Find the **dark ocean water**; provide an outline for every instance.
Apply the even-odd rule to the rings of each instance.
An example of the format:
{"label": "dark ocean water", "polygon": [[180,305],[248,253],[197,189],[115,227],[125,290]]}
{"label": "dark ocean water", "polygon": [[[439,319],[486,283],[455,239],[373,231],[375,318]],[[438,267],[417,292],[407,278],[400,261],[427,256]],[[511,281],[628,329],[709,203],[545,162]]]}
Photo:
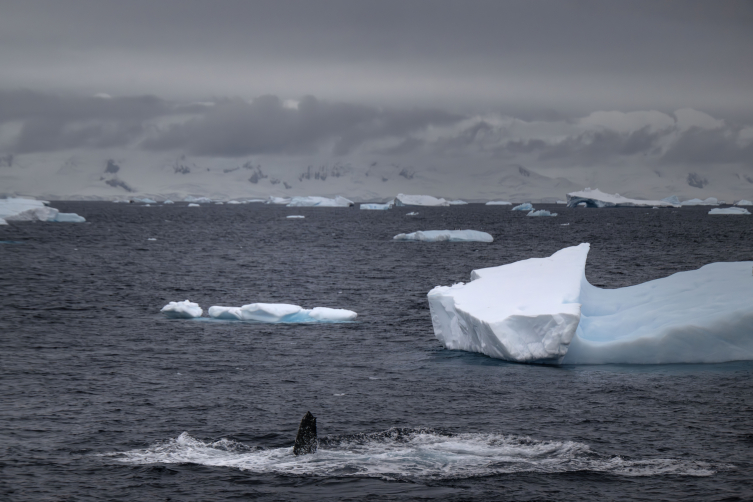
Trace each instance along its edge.
{"label": "dark ocean water", "polygon": [[[0,500],[14,501],[133,500],[415,500],[753,500],[753,362],[706,365],[551,367],[505,363],[481,355],[443,350],[433,335],[426,295],[432,287],[467,280],[472,270],[550,254],[566,246],[591,242],[587,278],[601,288],[631,285],[717,261],[753,260],[753,218],[706,215],[707,208],[590,210],[538,205],[561,213],[558,218],[531,218],[503,207],[417,208],[417,217],[407,217],[408,207],[385,212],[335,208],[289,208],[260,205],[144,206],[88,202],[58,202],[52,206],[87,217],[85,224],[17,223],[0,229]],[[358,322],[349,324],[277,325],[164,319],[158,312],[165,303],[188,299],[207,307],[269,301],[357,310]],[[496,238],[492,244],[392,242],[394,234],[418,230],[461,228],[487,231]],[[315,456],[295,458],[290,453],[300,417],[309,409],[317,418],[322,445]],[[307,219],[287,220],[288,214],[304,214]]]}

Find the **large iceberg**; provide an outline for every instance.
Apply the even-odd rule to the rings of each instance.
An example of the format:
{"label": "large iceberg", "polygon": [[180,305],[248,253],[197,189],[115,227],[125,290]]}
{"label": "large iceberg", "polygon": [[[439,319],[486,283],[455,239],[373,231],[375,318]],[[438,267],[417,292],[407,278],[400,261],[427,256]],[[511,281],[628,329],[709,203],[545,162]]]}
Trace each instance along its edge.
{"label": "large iceberg", "polygon": [[297,305],[285,304],[255,303],[237,307],[211,306],[208,313],[211,318],[222,320],[229,320],[252,321],[270,323],[299,323],[322,322],[347,322],[356,320],[357,313],[349,310],[318,307],[311,309],[305,309]]}
{"label": "large iceberg", "polygon": [[735,203],[736,206],[753,206],[753,202],[744,199]]}
{"label": "large iceberg", "polygon": [[568,207],[575,207],[583,202],[589,207],[594,207],[598,208],[611,207],[677,207],[676,203],[665,200],[643,200],[626,198],[618,194],[608,194],[596,189],[587,188],[582,191],[567,193],[567,203]]}
{"label": "large iceberg", "polygon": [[350,200],[338,195],[334,199],[316,196],[307,196],[293,197],[287,205],[289,207],[349,207],[354,206],[354,202]]}
{"label": "large iceberg", "polygon": [[170,302],[161,309],[161,311],[167,318],[196,318],[201,317],[203,310],[197,303],[190,302],[189,299],[181,302]]}
{"label": "large iceberg", "polygon": [[713,197],[708,198],[703,200],[697,198],[691,199],[681,202],[681,206],[699,206],[697,205],[706,206],[712,206],[719,205],[718,199]]}
{"label": "large iceberg", "polygon": [[676,195],[671,195],[673,196],[666,197],[660,200],[667,202],[675,206],[681,205],[681,203],[679,199]]}
{"label": "large iceberg", "polygon": [[395,206],[450,206],[449,202],[442,198],[436,198],[432,196],[422,195],[414,195],[398,194],[395,200]]}
{"label": "large iceberg", "polygon": [[558,251],[548,258],[533,258],[506,265],[472,271],[470,283],[435,287],[428,295],[434,333],[446,348],[484,353],[492,357],[513,361],[564,364],[594,364],[617,363],[648,364],[677,363],[708,363],[753,359],[753,295],[752,262],[713,263],[694,271],[676,273],[669,277],[619,289],[601,289],[590,284],[585,277],[585,266],[589,245],[582,244]]}
{"label": "large iceberg", "polygon": [[75,213],[60,213],[58,209],[46,206],[47,202],[33,199],[17,198],[7,198],[5,199],[0,199],[0,219],[6,221],[33,221],[56,222],[72,222],[76,223],[85,222],[85,218]]}
{"label": "large iceberg", "polygon": [[403,241],[413,241],[436,242],[446,241],[453,242],[493,242],[493,238],[489,233],[473,230],[429,230],[427,231],[419,231],[411,233],[402,233],[393,237],[394,240]]}
{"label": "large iceberg", "polygon": [[746,209],[742,207],[729,207],[727,208],[715,208],[710,210],[708,214],[711,215],[750,215],[751,213]]}
{"label": "large iceberg", "polygon": [[507,201],[490,201],[485,204],[486,205],[512,205],[512,203]]}
{"label": "large iceberg", "polygon": [[512,211],[531,211],[534,209],[531,203],[524,203],[519,205],[512,208]]}
{"label": "large iceberg", "polygon": [[388,210],[392,208],[394,204],[394,200],[383,204],[375,203],[364,203],[360,204],[360,210]]}

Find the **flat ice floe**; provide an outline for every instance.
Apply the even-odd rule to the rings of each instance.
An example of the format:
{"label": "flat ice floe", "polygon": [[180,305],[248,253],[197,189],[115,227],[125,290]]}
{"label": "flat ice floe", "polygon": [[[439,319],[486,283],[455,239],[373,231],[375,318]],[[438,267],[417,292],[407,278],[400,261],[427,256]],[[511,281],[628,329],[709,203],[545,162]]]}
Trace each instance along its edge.
{"label": "flat ice floe", "polygon": [[595,364],[618,363],[645,364],[683,363],[713,363],[737,360],[753,360],[753,262],[714,263],[693,271],[681,272],[665,278],[621,289],[601,289],[591,285],[585,278],[585,266],[589,245],[583,244],[558,251],[548,258],[533,258],[506,265],[472,271],[470,283],[435,287],[428,295],[435,335],[446,348],[483,353],[492,357],[513,361],[564,364]]}
{"label": "flat ice floe", "polygon": [[402,233],[393,237],[394,240],[403,241],[443,242],[441,241],[458,242],[493,242],[493,238],[489,233],[473,230],[430,230],[426,231],[419,231],[411,233]]}
{"label": "flat ice floe", "polygon": [[9,221],[28,221],[61,222],[77,223],[86,222],[85,218],[75,213],[62,213],[56,208],[48,207],[46,201],[42,201],[33,199],[17,198],[8,198],[4,199],[0,199],[0,219],[7,223]]}
{"label": "flat ice floe", "polygon": [[583,202],[589,207],[601,208],[608,207],[677,207],[676,203],[665,200],[643,200],[624,197],[619,194],[608,194],[596,189],[587,188],[582,191],[567,193],[567,203],[568,207],[575,207]]}
{"label": "flat ice floe", "polygon": [[512,205],[512,203],[507,201],[490,201],[485,204],[486,205]]}
{"label": "flat ice floe", "polygon": [[557,213],[551,213],[551,212],[547,210],[542,209],[537,211],[531,210],[527,215],[527,216],[534,217],[555,217],[559,214]]}
{"label": "flat ice floe", "polygon": [[306,217],[303,215],[289,215],[285,217],[288,219],[303,219]]}
{"label": "flat ice floe", "polygon": [[691,199],[681,202],[681,206],[714,206],[719,205],[718,199],[713,197],[708,198],[703,200],[697,198]]}
{"label": "flat ice floe", "polygon": [[196,318],[201,317],[203,310],[197,303],[190,302],[189,299],[181,302],[170,302],[161,309],[161,311],[167,318]]}
{"label": "flat ice floe", "polygon": [[209,318],[223,320],[252,321],[270,323],[278,323],[347,322],[356,320],[357,313],[349,310],[318,307],[311,309],[305,309],[297,305],[285,304],[254,303],[238,307],[211,306],[208,311]]}
{"label": "flat ice floe", "polygon": [[442,198],[436,198],[432,196],[422,195],[414,195],[398,194],[395,199],[395,206],[450,206],[449,202]]}
{"label": "flat ice floe", "polygon": [[367,477],[391,480],[416,481],[450,479],[465,479],[503,474],[526,473],[551,474],[587,472],[630,477],[665,476],[708,476],[733,467],[725,464],[712,464],[691,459],[656,458],[646,459],[628,459],[615,455],[606,455],[593,450],[587,444],[568,440],[548,441],[519,436],[490,433],[469,433],[451,434],[429,429],[395,428],[380,432],[341,436],[320,437],[316,454],[295,456],[292,447],[260,448],[226,439],[204,442],[184,432],[175,438],[159,442],[145,449],[99,454],[104,458],[128,465],[190,464],[240,470],[256,474],[315,477]]}
{"label": "flat ice floe", "polygon": [[354,206],[354,202],[339,195],[334,198],[328,198],[316,196],[309,196],[293,197],[287,205],[289,207],[349,207]]}
{"label": "flat ice floe", "polygon": [[727,208],[716,208],[712,209],[707,213],[710,215],[750,215],[751,213],[746,209],[742,207],[729,207]]}
{"label": "flat ice floe", "polygon": [[530,211],[534,210],[534,209],[531,203],[524,203],[519,205],[512,208],[511,210],[514,211]]}
{"label": "flat ice floe", "polygon": [[468,202],[461,200],[450,200],[448,201],[447,201],[449,205],[467,205],[468,203]]}
{"label": "flat ice floe", "polygon": [[383,204],[377,203],[364,203],[360,204],[360,210],[388,210],[392,208],[394,204],[394,200]]}

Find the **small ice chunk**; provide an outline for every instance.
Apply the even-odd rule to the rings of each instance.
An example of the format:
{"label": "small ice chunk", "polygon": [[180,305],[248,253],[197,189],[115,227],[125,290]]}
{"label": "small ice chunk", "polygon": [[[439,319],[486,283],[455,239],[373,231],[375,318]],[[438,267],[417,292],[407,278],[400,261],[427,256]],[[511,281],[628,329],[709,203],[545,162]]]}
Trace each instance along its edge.
{"label": "small ice chunk", "polygon": [[322,307],[316,307],[307,314],[312,318],[318,321],[333,321],[338,322],[355,320],[357,316],[356,312],[344,309],[337,309]]}
{"label": "small ice chunk", "polygon": [[54,221],[59,222],[79,223],[86,222],[85,218],[75,213],[58,213]]}
{"label": "small ice chunk", "polygon": [[189,299],[181,302],[171,302],[163,307],[161,311],[167,318],[194,318],[201,317],[203,310],[197,303],[190,302]]}
{"label": "small ice chunk", "polygon": [[335,199],[316,196],[293,197],[287,205],[289,207],[349,207],[354,206],[354,202],[339,195],[334,198]]}
{"label": "small ice chunk", "polygon": [[231,307],[217,306],[213,306],[209,308],[208,313],[209,317],[217,319],[228,320],[243,320],[242,312],[240,307]]}
{"label": "small ice chunk", "polygon": [[174,202],[173,201],[168,199],[163,202],[163,204],[174,204]]}
{"label": "small ice chunk", "polygon": [[468,202],[461,200],[449,200],[451,201],[447,201],[449,205],[467,205],[468,203]]}
{"label": "small ice chunk", "polygon": [[280,197],[270,196],[268,200],[265,201],[266,204],[285,205],[289,204],[290,203],[292,199],[290,198]]}
{"label": "small ice chunk", "polygon": [[419,231],[407,234],[403,233],[394,236],[393,239],[399,241],[412,241],[435,242],[449,241],[450,242],[493,242],[493,238],[489,233],[473,230],[429,230],[427,231]]}
{"label": "small ice chunk", "polygon": [[387,210],[392,208],[394,204],[394,200],[383,204],[375,203],[364,203],[360,204],[360,210]]}
{"label": "small ice chunk", "polygon": [[284,322],[285,319],[293,316],[302,310],[301,306],[287,304],[253,303],[240,307],[241,315],[243,320],[250,320],[275,323],[276,322]]}
{"label": "small ice chunk", "polygon": [[556,204],[567,204],[567,201],[559,200],[558,201],[557,199]]}
{"label": "small ice chunk", "polygon": [[531,211],[534,209],[531,203],[524,203],[519,205],[512,208],[512,211]]}
{"label": "small ice chunk", "polygon": [[537,211],[531,210],[526,216],[539,217],[547,216],[551,217],[555,217],[559,214],[557,213],[552,213],[547,210],[542,209]]}
{"label": "small ice chunk", "polygon": [[512,203],[507,201],[490,201],[485,204],[486,205],[512,205]]}
{"label": "small ice chunk", "polygon": [[256,303],[238,307],[211,306],[208,312],[211,318],[225,320],[233,320],[252,321],[270,323],[324,323],[347,322],[355,320],[357,316],[356,312],[350,310],[321,307],[310,309],[304,309],[297,305],[285,304],[275,304]]}
{"label": "small ice chunk", "polygon": [[227,202],[227,204],[231,204],[235,205],[238,204],[242,204],[242,203],[236,200],[231,200]]}
{"label": "small ice chunk", "polygon": [[189,203],[187,207],[200,207],[200,205],[195,203]]}
{"label": "small ice chunk", "polygon": [[215,205],[224,205],[224,203],[220,201],[221,202],[215,202]]}
{"label": "small ice chunk", "polygon": [[753,206],[753,202],[744,199],[739,201],[734,205],[739,206]]}
{"label": "small ice chunk", "polygon": [[199,197],[191,196],[187,196],[182,200],[186,202],[201,203],[210,203],[213,201],[209,198],[201,196]]}
{"label": "small ice chunk", "polygon": [[306,217],[302,215],[301,215],[289,215],[285,217],[288,219],[302,219]]}
{"label": "small ice chunk", "polygon": [[408,216],[415,216],[419,214],[418,212],[410,212],[405,214]]}
{"label": "small ice chunk", "polygon": [[715,208],[710,210],[708,214],[711,215],[748,215],[752,214],[746,209],[741,207],[729,207],[727,208]]}
{"label": "small ice chunk", "polygon": [[148,241],[155,241],[158,239],[154,238],[147,238]]}

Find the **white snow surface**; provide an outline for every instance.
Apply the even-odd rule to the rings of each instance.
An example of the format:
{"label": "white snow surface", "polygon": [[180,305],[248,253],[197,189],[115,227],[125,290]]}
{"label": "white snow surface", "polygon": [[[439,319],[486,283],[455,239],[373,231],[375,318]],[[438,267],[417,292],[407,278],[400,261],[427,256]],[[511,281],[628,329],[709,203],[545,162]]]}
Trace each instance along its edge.
{"label": "white snow surface", "polygon": [[388,210],[392,208],[394,204],[394,200],[388,202],[383,204],[377,203],[364,203],[360,204],[360,210]]}
{"label": "white snow surface", "polygon": [[714,208],[709,211],[708,215],[750,215],[751,213],[746,209],[742,207],[730,207],[726,208]]}
{"label": "white snow surface", "polygon": [[334,198],[330,198],[315,196],[307,196],[293,197],[287,205],[289,207],[349,207],[354,205],[354,202],[339,195]]}
{"label": "white snow surface", "polygon": [[512,203],[507,201],[490,201],[485,204],[486,205],[512,205]]}
{"label": "white snow surface", "polygon": [[428,295],[435,334],[447,349],[474,351],[509,361],[572,364],[626,363],[631,364],[707,363],[753,359],[753,274],[753,262],[714,263],[693,271],[681,272],[668,277],[625,288],[603,289],[591,285],[585,278],[585,265],[589,244],[561,249],[548,258],[533,258],[506,265],[472,271],[470,283],[435,287]]}
{"label": "white snow surface", "polygon": [[403,233],[397,235],[393,237],[394,240],[403,241],[413,241],[436,242],[448,241],[451,242],[493,242],[493,238],[489,233],[473,230],[430,230],[426,231],[419,231],[407,234]]}
{"label": "white snow surface", "polygon": [[527,216],[536,217],[555,217],[559,214],[557,213],[551,213],[551,212],[547,210],[542,209],[537,211],[531,210],[527,215]]}
{"label": "white snow surface", "polygon": [[424,195],[408,195],[400,193],[395,197],[395,206],[448,206],[451,204],[443,198],[436,198],[432,196]]}
{"label": "white snow surface", "polygon": [[753,202],[744,199],[735,203],[736,206],[753,206]]}
{"label": "white snow surface", "polygon": [[531,203],[524,203],[519,205],[512,208],[511,210],[514,211],[531,211],[534,209]]}
{"label": "white snow surface", "polygon": [[203,310],[197,303],[190,302],[189,299],[181,302],[170,302],[161,309],[161,311],[167,318],[196,318],[201,317]]}
{"label": "white snow surface", "polygon": [[587,188],[581,191],[573,192],[567,194],[567,203],[568,207],[574,207],[581,203],[585,202],[587,206],[600,208],[609,207],[674,207],[678,204],[664,200],[644,200],[627,198],[618,194],[609,194],[602,192],[598,189]]}
{"label": "white snow surface", "polygon": [[22,198],[6,198],[0,200],[0,219],[4,220],[7,225],[7,221],[32,221],[55,222],[86,222],[85,218],[73,213],[60,213],[58,209],[48,207],[46,201]]}
{"label": "white snow surface", "polygon": [[223,320],[233,320],[252,321],[270,323],[295,323],[318,322],[341,322],[352,321],[356,319],[357,313],[349,310],[318,307],[311,309],[305,309],[297,305],[285,304],[254,303],[238,307],[210,306],[208,313],[211,318]]}
{"label": "white snow surface", "polygon": [[681,202],[681,206],[692,206],[703,205],[707,206],[714,205],[718,205],[719,203],[718,199],[713,197],[708,198],[703,200],[697,198],[691,199]]}

